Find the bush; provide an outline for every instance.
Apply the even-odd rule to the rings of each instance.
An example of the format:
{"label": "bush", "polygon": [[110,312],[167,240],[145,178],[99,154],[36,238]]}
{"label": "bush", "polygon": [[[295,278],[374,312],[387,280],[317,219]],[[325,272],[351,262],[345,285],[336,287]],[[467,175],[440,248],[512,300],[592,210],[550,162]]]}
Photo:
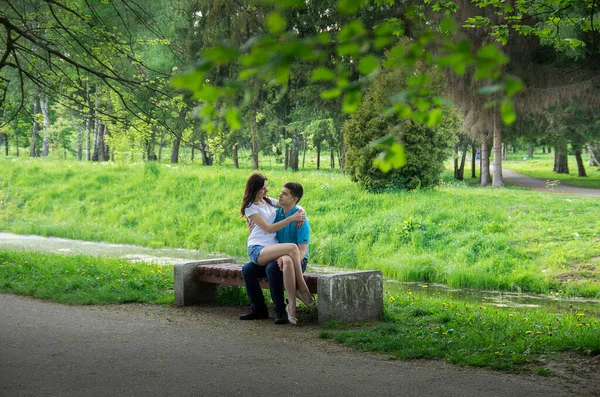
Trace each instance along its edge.
{"label": "bush", "polygon": [[[437,184],[444,167],[444,161],[451,156],[457,123],[457,117],[453,109],[448,108],[442,125],[429,127],[411,120],[401,120],[396,115],[384,116],[380,112],[389,106],[392,95],[406,89],[409,75],[403,70],[384,70],[364,95],[364,100],[358,111],[345,122],[342,128],[346,146],[345,168],[354,180],[359,182],[369,190],[380,190],[389,188],[416,189]],[[390,133],[394,134],[397,141],[403,144],[406,155],[406,163],[403,168],[384,173],[372,165],[373,161],[380,151],[369,144],[373,141]],[[429,73],[432,78],[431,88],[435,92],[440,90],[435,87],[440,87],[440,76]]]}

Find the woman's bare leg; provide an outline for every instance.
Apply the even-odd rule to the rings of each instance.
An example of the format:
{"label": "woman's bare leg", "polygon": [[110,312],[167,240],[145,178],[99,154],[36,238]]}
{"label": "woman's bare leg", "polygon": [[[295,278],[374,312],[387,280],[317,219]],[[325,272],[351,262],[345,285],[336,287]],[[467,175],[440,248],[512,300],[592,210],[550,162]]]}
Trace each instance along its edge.
{"label": "woman's bare leg", "polygon": [[292,258],[286,255],[282,259],[282,264],[281,269],[283,273],[283,277],[284,287],[288,295],[289,300],[288,307],[289,314],[294,317],[296,317],[296,280],[293,261]]}
{"label": "woman's bare leg", "polygon": [[[288,265],[293,270],[295,282],[296,282],[295,287],[294,296],[298,297],[302,300],[309,305],[313,303],[312,295],[304,279],[301,264],[298,266],[294,266],[292,259],[288,255],[281,258],[284,264],[288,261]],[[286,290],[291,300],[292,296],[286,286]],[[284,285],[285,287],[286,274],[284,271]],[[291,278],[291,274],[286,277]]]}
{"label": "woman's bare leg", "polygon": [[[296,267],[300,269],[300,278],[305,287],[309,297],[310,297],[310,293],[307,288],[302,275],[299,250],[296,244],[288,243],[281,243],[264,247],[261,251],[258,258],[258,265],[265,265],[281,257],[286,257],[290,258],[292,262],[292,266],[284,266],[282,270],[284,274],[284,287],[288,295],[289,302],[288,304],[289,308],[288,309],[291,316],[296,317],[296,300],[297,272],[295,272]],[[284,258],[284,265],[286,260]]]}

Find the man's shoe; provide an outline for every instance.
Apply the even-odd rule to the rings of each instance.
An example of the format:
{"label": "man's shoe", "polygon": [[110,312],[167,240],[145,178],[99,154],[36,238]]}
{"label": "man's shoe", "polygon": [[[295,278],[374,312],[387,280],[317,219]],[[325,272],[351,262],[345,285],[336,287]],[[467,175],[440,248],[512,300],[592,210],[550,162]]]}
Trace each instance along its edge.
{"label": "man's shoe", "polygon": [[253,310],[249,313],[243,314],[239,316],[240,320],[251,320],[268,319],[269,315],[268,310],[264,309],[266,310],[255,311]]}
{"label": "man's shoe", "polygon": [[275,323],[276,324],[280,325],[281,324],[287,324],[289,323],[287,313],[285,312],[276,312]]}

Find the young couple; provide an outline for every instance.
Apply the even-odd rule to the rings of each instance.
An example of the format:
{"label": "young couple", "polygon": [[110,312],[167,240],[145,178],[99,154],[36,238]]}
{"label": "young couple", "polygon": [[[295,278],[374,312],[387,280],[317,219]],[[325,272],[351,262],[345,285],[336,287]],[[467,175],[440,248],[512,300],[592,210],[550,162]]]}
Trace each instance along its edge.
{"label": "young couple", "polygon": [[[240,316],[241,320],[268,319],[269,315],[258,279],[266,276],[269,282],[271,295],[274,304],[275,324],[297,324],[296,313],[296,297],[310,307],[317,307],[302,275],[307,263],[310,226],[303,209],[297,205],[303,195],[303,188],[299,183],[289,182],[282,187],[278,200],[267,196],[268,188],[267,178],[259,173],[254,173],[247,180],[241,208],[241,216],[247,219],[250,231],[248,242],[248,253],[251,260],[242,267],[242,274],[248,295],[251,301],[251,312]],[[284,288],[288,295],[289,303],[285,306],[284,295]]]}

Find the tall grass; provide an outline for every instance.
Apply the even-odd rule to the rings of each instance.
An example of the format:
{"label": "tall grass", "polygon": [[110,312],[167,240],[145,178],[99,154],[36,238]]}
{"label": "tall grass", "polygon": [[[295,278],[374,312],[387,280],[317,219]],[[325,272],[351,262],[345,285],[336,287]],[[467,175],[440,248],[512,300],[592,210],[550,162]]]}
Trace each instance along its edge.
{"label": "tall grass", "polygon": [[[261,170],[269,177],[270,195],[276,196],[282,184],[292,179],[304,184],[305,194],[301,204],[305,207],[311,222],[310,262],[355,269],[381,269],[385,275],[399,280],[437,282],[459,287],[540,292],[559,290],[567,294],[600,298],[600,199],[554,195],[514,188],[498,189],[471,187],[445,176],[446,183],[435,189],[415,192],[393,191],[376,194],[363,191],[345,175],[327,170],[290,173],[277,168]],[[226,167],[174,166],[155,164],[122,165],[48,161],[43,159],[13,161],[2,159],[0,181],[0,230],[89,240],[136,244],[154,247],[180,247],[227,254],[243,260],[246,255],[247,226],[238,214],[245,181],[252,170],[246,168],[237,170]]]}

